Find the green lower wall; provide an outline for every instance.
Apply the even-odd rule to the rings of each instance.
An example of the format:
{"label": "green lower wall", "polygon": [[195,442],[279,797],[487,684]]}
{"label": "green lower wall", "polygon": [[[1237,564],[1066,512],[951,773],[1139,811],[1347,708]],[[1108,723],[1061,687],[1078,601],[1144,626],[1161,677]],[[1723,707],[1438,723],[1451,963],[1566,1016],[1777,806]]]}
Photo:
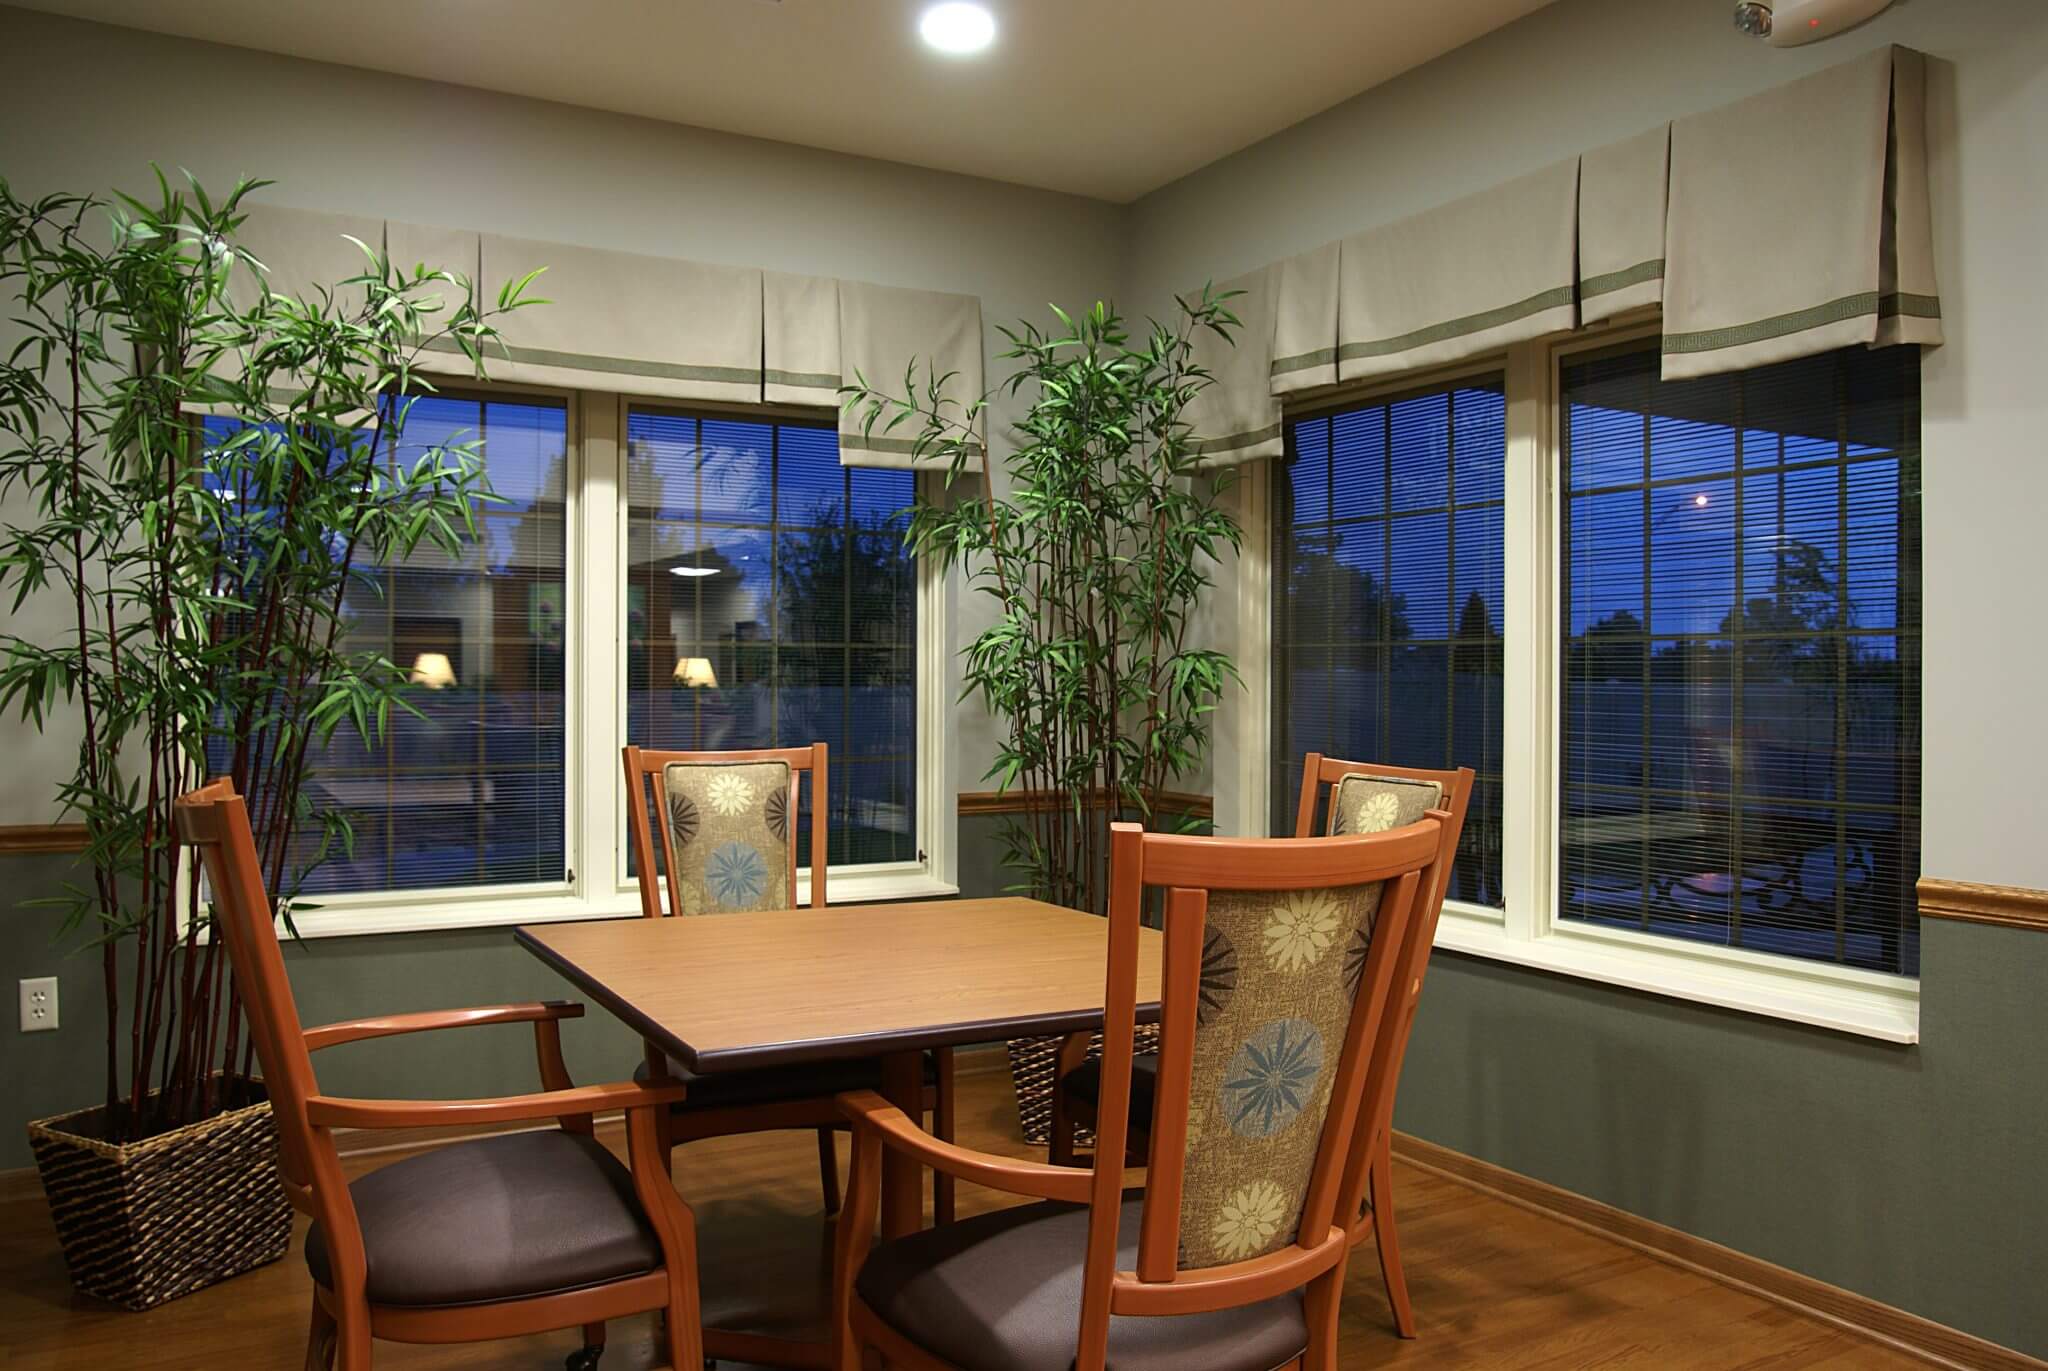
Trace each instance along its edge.
{"label": "green lower wall", "polygon": [[[2048,1218],[2048,1022],[2039,988],[2048,984],[2048,936],[1999,928],[1931,921],[1924,931],[1922,1044],[1906,1049],[1443,953],[1433,963],[1402,1085],[1397,1122],[1403,1130],[2035,1355],[2048,1356],[2048,1308],[2038,1276]],[[372,1012],[563,996],[564,984],[496,930],[320,940],[287,951],[303,1019],[312,1023]],[[0,961],[9,977],[59,973],[65,1026],[56,1033],[12,1037],[0,1060],[0,1167],[28,1165],[24,1121],[91,1102],[101,1073],[94,961],[54,953],[48,917],[16,906],[0,920]],[[503,1027],[338,1049],[320,1059],[322,1086],[343,1094],[455,1096],[530,1089],[534,1078],[529,1031]],[[600,1012],[564,1033],[572,1070],[585,1083],[624,1075],[637,1059],[638,1043]],[[997,863],[999,820],[961,822],[962,893],[993,894],[1008,882]],[[35,898],[63,877],[62,859],[20,858],[0,862],[12,899]]]}

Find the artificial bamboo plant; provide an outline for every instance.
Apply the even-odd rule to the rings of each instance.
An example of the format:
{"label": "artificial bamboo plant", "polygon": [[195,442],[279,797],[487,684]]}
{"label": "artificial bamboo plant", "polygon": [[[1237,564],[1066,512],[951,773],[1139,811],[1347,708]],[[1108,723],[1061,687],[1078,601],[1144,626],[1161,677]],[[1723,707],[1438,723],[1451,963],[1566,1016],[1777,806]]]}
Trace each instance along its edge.
{"label": "artificial bamboo plant", "polygon": [[17,613],[63,602],[60,628],[0,634],[0,704],[42,727],[73,716],[82,730],[76,768],[56,797],[85,830],[84,879],[59,899],[65,930],[97,942],[106,1003],[104,1139],[126,1143],[208,1118],[252,1072],[251,1045],[219,944],[205,937],[207,904],[173,834],[172,799],[211,774],[230,776],[247,800],[271,894],[287,909],[306,871],[353,840],[345,812],[312,812],[306,789],[309,750],[344,725],[372,743],[405,697],[406,674],[380,653],[353,645],[343,591],[427,543],[453,554],[476,536],[475,508],[490,497],[476,445],[406,443],[411,398],[432,388],[415,368],[425,349],[452,343],[477,363],[501,313],[522,306],[529,276],[484,306],[459,274],[391,262],[381,244],[363,243],[361,272],[295,296],[269,290],[264,265],[239,239],[252,180],[215,202],[195,179],[175,188],[159,173],[154,200],[61,195],[25,202],[0,180],[0,277],[16,336],[0,375],[0,494],[13,518],[0,533],[0,585]]}
{"label": "artificial bamboo plant", "polygon": [[866,429],[914,431],[914,461],[946,470],[945,499],[918,499],[908,532],[912,549],[964,567],[968,585],[995,599],[997,618],[963,649],[963,698],[980,697],[1004,729],[989,779],[1028,792],[1023,817],[1007,824],[1008,861],[1036,895],[1072,907],[1105,910],[1108,827],[1112,818],[1151,818],[1169,784],[1198,770],[1209,744],[1209,715],[1236,669],[1227,655],[1191,642],[1191,631],[1217,555],[1240,544],[1241,529],[1219,499],[1233,475],[1205,471],[1187,412],[1213,378],[1197,361],[1192,340],[1204,330],[1230,341],[1238,324],[1223,294],[1206,288],[1197,298],[1180,299],[1174,324],[1151,323],[1136,342],[1115,309],[1101,302],[1077,319],[1054,307],[1058,328],[1002,328],[1015,371],[997,390],[1025,401],[999,487],[981,433],[990,398],[950,399],[951,376],[909,368],[900,394],[881,391],[859,375],[843,401]]}

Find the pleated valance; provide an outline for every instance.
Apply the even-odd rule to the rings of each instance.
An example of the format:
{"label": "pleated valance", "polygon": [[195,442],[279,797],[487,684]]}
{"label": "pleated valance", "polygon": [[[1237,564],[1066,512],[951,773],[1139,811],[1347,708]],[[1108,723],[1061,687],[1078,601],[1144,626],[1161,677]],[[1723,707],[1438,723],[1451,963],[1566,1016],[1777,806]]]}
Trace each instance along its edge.
{"label": "pleated valance", "polygon": [[[371,263],[351,237],[374,251],[383,246],[385,227],[381,219],[260,204],[248,206],[246,219],[234,237],[266,267],[263,288],[272,294],[317,300],[320,289],[333,289],[341,280],[366,273]],[[237,270],[230,279],[229,293],[242,305],[252,304],[257,285],[250,273]],[[348,292],[337,293],[346,302]]]}
{"label": "pleated valance", "polygon": [[1940,343],[1942,335],[1932,257],[1924,121],[1925,58],[1907,49],[1891,47],[1720,110],[1676,121],[1671,126],[1670,204],[1667,218],[1663,376],[1670,379],[1752,367],[1856,344]]}
{"label": "pleated valance", "polygon": [[1281,401],[1269,388],[1277,325],[1275,314],[1280,264],[1219,285],[1218,293],[1240,292],[1222,303],[1240,322],[1229,340],[1206,328],[1190,337],[1193,362],[1208,372],[1212,381],[1194,396],[1183,416],[1190,426],[1190,445],[1203,466],[1222,466],[1283,453]]}
{"label": "pleated valance", "polygon": [[764,275],[763,340],[765,349],[763,398],[770,403],[839,406],[842,383],[839,311],[839,282],[833,278],[768,271]]}
{"label": "pleated valance", "polygon": [[[941,381],[941,412],[951,421],[966,422],[966,407],[981,398],[985,392],[981,309],[978,297],[842,281],[837,283],[840,370],[845,385],[857,379],[894,398],[903,398],[906,379],[920,405],[927,402],[927,389],[934,377]],[[922,427],[911,419],[886,432],[889,412],[866,432],[866,404],[842,409],[838,431],[841,465],[902,468],[945,466],[944,458],[912,453]],[[983,418],[976,415],[972,437],[977,446],[987,440]]]}
{"label": "pleated valance", "polygon": [[1191,417],[1206,451],[1222,463],[1277,454],[1281,397],[1330,385],[1450,364],[1646,307],[1662,306],[1666,378],[1738,370],[1851,345],[1941,342],[1926,176],[1924,57],[1894,46],[1721,110],[1668,123],[1471,196],[1285,259],[1230,283],[1247,291],[1233,306],[1247,326],[1235,357],[1208,347],[1201,356],[1218,380]]}
{"label": "pleated valance", "polygon": [[515,311],[497,322],[502,350],[494,349],[488,369],[494,379],[581,388],[614,389],[683,400],[753,402],[761,397],[762,345],[762,273],[757,269],[722,266],[485,234],[481,242],[483,302],[496,302],[502,289],[538,268],[546,268],[526,292],[548,303]]}
{"label": "pleated valance", "polygon": [[1659,305],[1663,298],[1665,220],[1670,126],[1661,125],[1645,133],[1585,154],[1580,160],[1578,203],[1578,293],[1581,324],[1594,323],[1640,307]]}

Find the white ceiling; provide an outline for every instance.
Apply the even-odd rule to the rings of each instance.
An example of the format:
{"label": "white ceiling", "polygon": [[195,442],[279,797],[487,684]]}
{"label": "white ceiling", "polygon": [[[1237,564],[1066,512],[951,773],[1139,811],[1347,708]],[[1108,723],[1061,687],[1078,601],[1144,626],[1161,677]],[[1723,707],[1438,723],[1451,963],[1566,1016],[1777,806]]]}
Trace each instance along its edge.
{"label": "white ceiling", "polygon": [[1000,26],[995,47],[974,58],[946,58],[923,47],[915,28],[925,0],[12,0],[33,9],[1088,195],[1123,203],[1532,11],[1550,0],[987,0]]}

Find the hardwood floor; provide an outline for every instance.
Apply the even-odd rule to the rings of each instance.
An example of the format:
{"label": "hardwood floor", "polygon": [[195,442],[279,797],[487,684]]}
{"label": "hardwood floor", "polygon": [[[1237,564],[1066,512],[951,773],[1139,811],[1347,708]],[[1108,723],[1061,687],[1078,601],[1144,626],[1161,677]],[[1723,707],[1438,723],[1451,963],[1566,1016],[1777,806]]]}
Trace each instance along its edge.
{"label": "hardwood floor", "polygon": [[[1394,1337],[1373,1253],[1361,1248],[1346,1285],[1342,1359],[1346,1368],[1639,1368],[1780,1371],[1905,1371],[1922,1363],[1459,1184],[1397,1163],[1403,1243],[1421,1334],[1413,1343]],[[300,1366],[310,1288],[297,1243],[284,1261],[143,1315],[115,1312],[71,1294],[39,1188],[32,1183],[0,1186],[0,1364],[14,1371],[147,1367],[186,1371]],[[707,1317],[781,1332],[822,1325],[828,1227],[820,1221],[815,1148],[808,1134],[769,1134],[693,1144],[678,1152],[678,1183],[698,1214]],[[378,1368],[556,1368],[581,1339],[564,1334],[454,1349],[378,1344]],[[988,1074],[963,1077],[959,1133],[966,1144],[1024,1156],[1005,1078]],[[609,1371],[654,1367],[651,1327],[645,1318],[615,1324],[603,1365]],[[962,1212],[999,1205],[1003,1198],[963,1187]],[[356,1171],[390,1161],[388,1154],[354,1161]]]}

